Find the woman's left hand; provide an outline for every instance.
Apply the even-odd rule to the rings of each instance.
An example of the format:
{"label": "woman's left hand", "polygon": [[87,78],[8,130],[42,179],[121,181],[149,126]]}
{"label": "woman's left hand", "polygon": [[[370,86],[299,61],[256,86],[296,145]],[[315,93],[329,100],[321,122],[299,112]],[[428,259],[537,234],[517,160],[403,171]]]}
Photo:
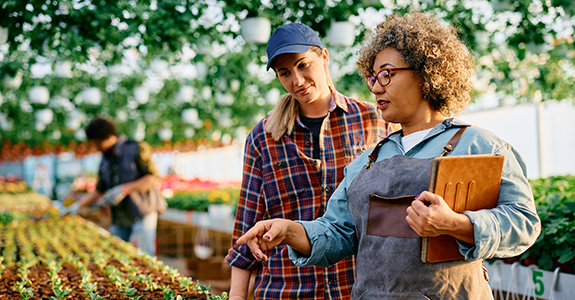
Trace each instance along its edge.
{"label": "woman's left hand", "polygon": [[428,191],[424,191],[417,197],[407,209],[407,215],[406,220],[412,229],[419,235],[423,237],[433,237],[445,234],[453,236],[469,243],[474,243],[473,226],[470,220],[466,215],[454,212],[446,203],[443,198]]}

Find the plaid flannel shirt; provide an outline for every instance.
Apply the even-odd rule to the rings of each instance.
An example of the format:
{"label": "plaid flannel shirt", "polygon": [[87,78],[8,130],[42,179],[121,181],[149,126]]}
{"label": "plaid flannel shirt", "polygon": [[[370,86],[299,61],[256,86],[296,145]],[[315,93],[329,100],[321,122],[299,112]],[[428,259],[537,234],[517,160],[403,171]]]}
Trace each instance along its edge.
{"label": "plaid flannel shirt", "polygon": [[[379,140],[379,135],[387,135],[388,127],[378,114],[374,104],[349,98],[334,91],[330,111],[324,121],[320,135],[320,159],[313,159],[313,139],[311,131],[298,121],[291,135],[285,134],[280,141],[276,142],[269,132],[264,131],[265,118],[256,125],[246,140],[244,158],[243,179],[233,234],[233,243],[259,220],[281,218],[296,220],[313,220],[323,215],[329,198],[343,178],[345,166],[365,150],[374,146]],[[263,263],[254,259],[247,245],[239,246],[233,245],[225,259],[230,266],[257,271],[254,294],[256,299],[349,299],[355,277],[354,270],[354,257],[349,257],[328,268],[311,266],[307,267],[297,267],[289,260],[287,247],[283,245],[277,246],[266,253],[270,259]]]}

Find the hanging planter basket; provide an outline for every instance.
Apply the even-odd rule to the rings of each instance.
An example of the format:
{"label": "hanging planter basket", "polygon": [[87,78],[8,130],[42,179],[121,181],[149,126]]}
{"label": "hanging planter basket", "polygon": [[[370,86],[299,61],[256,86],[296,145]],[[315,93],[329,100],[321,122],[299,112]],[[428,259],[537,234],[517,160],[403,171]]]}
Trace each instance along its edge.
{"label": "hanging planter basket", "polygon": [[190,109],[184,109],[182,112],[182,119],[184,123],[191,124],[195,124],[198,120],[198,112],[197,110],[193,108],[188,108]]}
{"label": "hanging planter basket", "polygon": [[168,128],[162,128],[158,133],[159,138],[163,141],[171,141],[173,134],[172,130]]}
{"label": "hanging planter basket", "polygon": [[180,103],[191,103],[193,99],[194,89],[190,86],[181,86],[179,90],[176,95],[176,101]]}
{"label": "hanging planter basket", "polygon": [[47,108],[46,109],[42,109],[35,111],[35,118],[37,122],[38,123],[46,125],[51,123],[53,120],[54,114],[52,110]]}
{"label": "hanging planter basket", "polygon": [[8,36],[9,32],[8,28],[4,27],[0,27],[0,45],[2,44],[6,44],[8,40]]}
{"label": "hanging planter basket", "polygon": [[22,74],[23,74],[22,70],[18,70],[14,77],[13,77],[6,75],[3,78],[2,82],[5,88],[12,89],[17,89],[21,86],[22,82]]}
{"label": "hanging planter basket", "polygon": [[139,86],[141,87],[136,87],[133,89],[134,97],[135,101],[139,104],[142,105],[148,103],[149,99],[149,90],[145,87]]}
{"label": "hanging planter basket", "polygon": [[83,103],[88,104],[95,105],[99,105],[101,101],[101,93],[99,89],[94,87],[90,88],[88,88],[83,91],[81,95],[81,96]]}
{"label": "hanging planter basket", "polygon": [[244,39],[247,43],[254,44],[265,44],[269,39],[271,32],[271,24],[269,20],[265,18],[259,17],[254,17],[252,18],[246,18],[240,22],[241,26],[241,33]]}
{"label": "hanging planter basket", "polygon": [[351,22],[347,21],[340,21],[338,22],[332,22],[330,27],[327,32],[327,37],[329,40],[329,44],[333,46],[352,46],[355,40],[355,33],[354,35],[355,26]]}
{"label": "hanging planter basket", "polygon": [[65,61],[61,62],[58,62],[55,66],[55,75],[61,78],[71,78],[73,74],[72,73],[72,63],[69,61]]}
{"label": "hanging planter basket", "polygon": [[514,1],[508,0],[490,0],[491,4],[496,11],[513,11],[515,8]]}
{"label": "hanging planter basket", "polygon": [[47,104],[50,98],[49,91],[46,87],[42,86],[35,86],[30,89],[28,93],[31,103],[40,104]]}

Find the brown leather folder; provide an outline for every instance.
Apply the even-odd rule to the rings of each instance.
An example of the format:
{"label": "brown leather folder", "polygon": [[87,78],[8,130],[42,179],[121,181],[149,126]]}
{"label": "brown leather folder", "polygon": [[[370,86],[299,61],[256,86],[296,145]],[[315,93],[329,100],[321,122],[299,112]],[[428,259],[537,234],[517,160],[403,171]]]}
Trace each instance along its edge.
{"label": "brown leather folder", "polygon": [[[455,212],[474,211],[484,209],[490,209],[496,207],[498,200],[504,157],[490,154],[482,154],[480,155],[469,155],[436,157],[432,161],[429,191],[443,197],[449,207]],[[456,260],[465,258],[460,254],[458,245],[454,237],[446,235],[435,237],[423,238],[422,244],[421,261],[431,263]]]}

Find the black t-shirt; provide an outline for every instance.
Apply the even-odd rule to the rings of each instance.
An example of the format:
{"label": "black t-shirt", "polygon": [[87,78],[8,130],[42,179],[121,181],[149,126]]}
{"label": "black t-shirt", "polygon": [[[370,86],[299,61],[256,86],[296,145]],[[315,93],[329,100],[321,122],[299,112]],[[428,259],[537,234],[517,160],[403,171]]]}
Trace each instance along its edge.
{"label": "black t-shirt", "polygon": [[320,144],[319,137],[321,129],[321,127],[326,116],[321,117],[317,118],[311,118],[304,116],[300,114],[299,117],[300,117],[300,121],[308,128],[309,128],[312,133],[313,139],[313,158],[315,159],[319,159],[320,155]]}

